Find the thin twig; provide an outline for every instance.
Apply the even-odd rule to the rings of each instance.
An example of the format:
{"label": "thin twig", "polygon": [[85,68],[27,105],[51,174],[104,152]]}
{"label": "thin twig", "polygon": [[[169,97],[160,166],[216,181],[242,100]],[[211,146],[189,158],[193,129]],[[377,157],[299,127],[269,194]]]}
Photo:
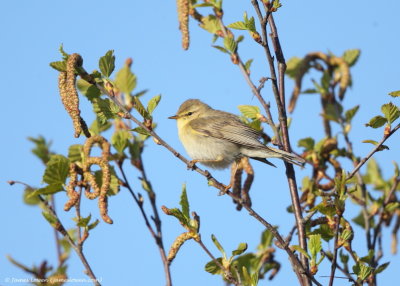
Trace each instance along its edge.
{"label": "thin twig", "polygon": [[392,135],[400,128],[400,124],[399,124],[394,128],[386,135],[384,135],[380,142],[373,148],[367,156],[363,158],[350,174],[347,176],[346,180],[350,180],[358,171],[372,156],[373,154],[377,152],[386,140]]}
{"label": "thin twig", "polygon": [[[145,222],[145,224],[155,241],[160,253],[161,259],[163,263],[166,280],[166,285],[171,286],[172,284],[170,269],[168,261],[163,244],[162,239],[159,235],[157,223],[156,222],[157,234],[151,225],[143,206],[143,202],[137,197],[130,185],[122,165],[119,162],[117,165],[120,171],[124,181],[123,180],[124,185],[128,190],[132,196],[139,208],[143,218]],[[161,228],[159,231],[161,232]]]}
{"label": "thin twig", "polygon": [[[58,260],[58,267],[60,267],[63,263],[61,247],[59,235],[58,231],[54,228],[53,228],[56,245],[57,256]],[[54,210],[56,209],[55,204],[55,200],[54,195],[51,195],[50,201],[51,203],[51,205]]]}
{"label": "thin twig", "polygon": [[331,261],[331,271],[330,275],[329,286],[332,286],[334,281],[335,276],[335,272],[338,265],[337,264],[338,244],[339,235],[340,227],[340,221],[342,217],[343,214],[341,212],[336,218],[337,221],[336,222],[335,234],[334,243],[334,250],[333,257]]}
{"label": "thin twig", "polygon": [[240,285],[233,277],[233,276],[229,269],[228,269],[221,264],[209,250],[204,244],[201,239],[200,240],[196,240],[196,241],[203,249],[207,254],[213,261],[225,274],[225,278],[231,283],[235,285]]}
{"label": "thin twig", "polygon": [[[349,272],[338,264],[336,264],[337,269],[339,269],[349,280],[351,282],[355,285],[360,285],[351,275]],[[321,251],[332,263],[333,258],[329,255],[323,250]]]}
{"label": "thin twig", "polygon": [[[66,230],[54,210],[42,196],[38,194],[38,197],[42,204],[44,209],[50,213],[56,220],[55,225],[53,227],[63,235],[67,240],[78,256],[84,266],[85,270],[85,274],[86,274],[91,278],[93,283],[97,286],[101,286],[100,282],[96,277],[92,270],[90,265],[87,260],[83,252],[81,245],[77,245]],[[35,189],[24,183],[17,181],[9,181],[10,186],[17,183],[24,185],[34,190]]]}

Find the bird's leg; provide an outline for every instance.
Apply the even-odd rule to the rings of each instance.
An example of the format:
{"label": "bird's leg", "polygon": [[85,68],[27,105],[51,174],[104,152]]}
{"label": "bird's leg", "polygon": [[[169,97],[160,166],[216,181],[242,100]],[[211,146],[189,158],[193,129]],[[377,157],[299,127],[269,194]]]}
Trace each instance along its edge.
{"label": "bird's leg", "polygon": [[196,163],[217,163],[222,161],[225,159],[221,156],[219,156],[215,159],[194,159],[189,162],[188,162],[187,166],[189,170],[190,169],[194,170],[194,167]]}

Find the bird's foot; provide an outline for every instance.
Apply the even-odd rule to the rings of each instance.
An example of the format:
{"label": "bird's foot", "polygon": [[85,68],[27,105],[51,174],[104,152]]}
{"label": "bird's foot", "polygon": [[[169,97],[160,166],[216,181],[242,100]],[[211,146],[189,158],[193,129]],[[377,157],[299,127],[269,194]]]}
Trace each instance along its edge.
{"label": "bird's foot", "polygon": [[188,169],[194,170],[195,168],[195,164],[199,161],[195,160],[191,160],[193,161],[189,161],[187,164],[187,169],[190,170]]}
{"label": "bird's foot", "polygon": [[232,184],[227,185],[227,186],[223,184],[221,185],[225,188],[222,190],[221,189],[218,195],[220,195],[218,196],[225,195],[227,193],[232,186]]}

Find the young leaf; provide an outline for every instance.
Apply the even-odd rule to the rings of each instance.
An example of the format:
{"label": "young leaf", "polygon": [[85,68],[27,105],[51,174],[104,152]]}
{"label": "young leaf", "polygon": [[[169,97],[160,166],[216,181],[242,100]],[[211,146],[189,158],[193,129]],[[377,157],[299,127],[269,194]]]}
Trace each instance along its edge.
{"label": "young leaf", "polygon": [[[217,274],[223,274],[223,271],[213,260],[209,262],[205,265],[205,271],[214,275]],[[222,258],[217,258],[216,260],[222,265]]]}
{"label": "young leaf", "polygon": [[85,218],[86,217],[81,217],[79,221],[77,221],[77,226],[81,227],[85,227],[88,226],[89,223],[91,218],[91,214],[90,214]]}
{"label": "young leaf", "polygon": [[47,142],[45,138],[41,136],[40,136],[36,138],[32,137],[28,137],[28,140],[34,143],[35,147],[31,150],[34,155],[36,155],[45,165],[50,159],[50,155],[51,157],[52,153],[50,149],[52,143],[51,141]]}
{"label": "young leaf", "polygon": [[[375,146],[379,144],[377,141],[371,140],[363,140],[362,143],[369,143],[375,145]],[[389,150],[389,147],[386,145],[381,145],[379,149],[377,150],[380,151],[385,150],[385,149]]]}
{"label": "young leaf", "polygon": [[97,220],[92,223],[88,225],[88,230],[92,230],[93,229],[99,224],[99,220],[97,219],[95,219]]}
{"label": "young leaf", "polygon": [[309,259],[311,259],[310,255],[302,248],[298,245],[292,245],[289,247],[301,253],[307,257]]}
{"label": "young leaf", "polygon": [[53,226],[58,222],[58,219],[52,214],[48,212],[44,211],[43,210],[42,214],[45,219]]}
{"label": "young leaf", "polygon": [[115,60],[114,51],[112,50],[110,50],[106,52],[106,54],[99,59],[99,67],[101,72],[104,76],[108,78],[114,70],[115,66]]}
{"label": "young leaf", "polygon": [[235,29],[238,30],[247,30],[247,27],[245,23],[241,21],[237,21],[237,22],[232,23],[227,26],[229,28]]}
{"label": "young leaf", "polygon": [[125,66],[119,70],[116,76],[115,80],[115,84],[120,91],[126,94],[130,94],[134,89],[136,86],[136,81],[137,83],[136,77],[131,71],[129,67]]}
{"label": "young leaf", "polygon": [[128,147],[129,141],[132,137],[131,133],[125,130],[118,130],[112,135],[111,142],[113,146],[121,156],[123,154],[126,147]]}
{"label": "young leaf", "polygon": [[298,147],[304,147],[306,151],[308,151],[313,150],[315,143],[314,139],[310,137],[306,137],[308,138],[304,138],[298,141]]}
{"label": "young leaf", "polygon": [[45,187],[34,190],[30,195],[32,197],[34,197],[38,195],[47,195],[56,193],[63,190],[63,188],[61,184],[52,184]]}
{"label": "young leaf", "polygon": [[221,30],[221,26],[217,18],[213,15],[209,15],[207,16],[202,18],[200,26],[202,28],[213,34],[217,33],[216,32]]}
{"label": "young leaf", "polygon": [[302,60],[301,58],[295,57],[291,57],[287,62],[287,66],[286,73],[289,77],[293,79],[296,78],[297,75],[301,66]]}
{"label": "young leaf", "polygon": [[216,45],[211,46],[213,47],[224,53],[230,54],[229,53],[229,51],[223,47]]}
{"label": "young leaf", "polygon": [[71,162],[83,161],[82,160],[82,158],[83,146],[79,144],[73,144],[75,145],[71,145],[68,150],[68,157]]}
{"label": "young leaf", "polygon": [[143,135],[150,136],[150,133],[145,129],[141,127],[136,127],[136,128],[129,130],[135,132],[136,132]]}
{"label": "young leaf", "polygon": [[190,217],[189,212],[190,212],[189,203],[186,190],[186,184],[183,184],[182,189],[182,191],[180,200],[181,210],[182,208],[182,213],[189,221]]}
{"label": "young leaf", "polygon": [[240,255],[246,251],[248,247],[247,243],[240,243],[236,250],[232,251],[232,255],[234,256],[236,255]]}
{"label": "young leaf", "polygon": [[395,97],[400,97],[400,90],[396,91],[394,91],[389,93],[390,96]]}
{"label": "young leaf", "polygon": [[384,125],[387,121],[387,119],[379,115],[377,116],[376,116],[371,119],[370,119],[369,123],[365,124],[367,127],[378,128]]}
{"label": "young leaf", "polygon": [[374,270],[374,274],[378,274],[385,270],[390,263],[391,262],[387,262],[385,263],[384,263],[380,265]]}
{"label": "young leaf", "polygon": [[93,122],[90,127],[90,132],[97,135],[109,129],[112,125],[106,118],[106,121],[104,122],[102,122],[99,117],[96,117],[96,118]]}
{"label": "young leaf", "polygon": [[155,109],[158,105],[161,99],[161,95],[157,95],[155,96],[151,99],[149,101],[147,106],[147,110],[150,115],[152,114]]}
{"label": "young leaf", "polygon": [[253,61],[253,59],[249,59],[244,65],[247,72],[249,72],[251,65]]}
{"label": "young leaf", "polygon": [[133,97],[134,107],[144,119],[150,119],[151,117],[148,111],[144,107],[139,98],[137,97]]}
{"label": "young leaf", "polygon": [[382,105],[381,110],[390,125],[392,123],[400,116],[400,111],[398,107],[392,103],[390,101],[390,103]]}
{"label": "young leaf", "polygon": [[43,180],[44,182],[49,184],[50,185],[54,184],[54,185],[58,184],[60,185],[64,184],[69,172],[69,168],[70,160],[65,157],[61,155],[52,155],[50,158],[49,162],[47,163],[45,171],[43,176]]}
{"label": "young leaf", "polygon": [[237,44],[233,37],[225,37],[223,42],[224,44],[224,46],[230,53],[234,53],[236,51],[237,45]]}
{"label": "young leaf", "polygon": [[349,50],[346,50],[343,55],[342,57],[344,61],[348,64],[349,67],[353,66],[357,61],[360,55],[360,50],[358,49],[353,49]]}
{"label": "young leaf", "polygon": [[65,72],[66,70],[66,62],[64,61],[57,61],[55,62],[51,62],[49,65],[54,69],[61,72]]}
{"label": "young leaf", "polygon": [[96,113],[99,120],[101,124],[106,124],[106,123],[109,119],[113,119],[115,115],[114,114],[114,109],[111,105],[115,104],[108,99],[96,98],[93,102],[93,108],[95,113]]}
{"label": "young leaf", "polygon": [[252,119],[257,119],[261,112],[258,106],[246,105],[239,105],[238,108],[241,113],[247,118]]}
{"label": "young leaf", "polygon": [[93,102],[93,99],[97,98],[101,95],[101,91],[94,85],[89,83],[86,81],[82,79],[78,79],[77,82],[77,87],[82,94],[85,95],[90,102]]}
{"label": "young leaf", "polygon": [[223,255],[225,258],[226,256],[226,254],[222,246],[217,239],[213,233],[211,236],[213,242],[218,249]]}
{"label": "young leaf", "polygon": [[346,122],[350,123],[352,119],[355,115],[359,109],[360,106],[358,105],[350,109],[345,112],[345,118]]}
{"label": "young leaf", "polygon": [[310,235],[310,237],[308,245],[312,259],[316,260],[317,254],[319,254],[322,248],[321,243],[321,235],[317,234],[318,235]]}

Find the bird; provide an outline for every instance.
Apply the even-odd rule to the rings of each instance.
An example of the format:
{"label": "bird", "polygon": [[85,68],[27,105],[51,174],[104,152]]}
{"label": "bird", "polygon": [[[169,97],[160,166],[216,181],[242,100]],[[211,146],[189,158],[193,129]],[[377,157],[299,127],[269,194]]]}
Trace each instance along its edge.
{"label": "bird", "polygon": [[192,159],[187,166],[193,167],[195,163],[199,163],[208,167],[215,169],[224,169],[229,167],[233,163],[239,162],[241,158],[246,157],[257,160],[272,166],[277,167],[265,158],[278,158],[290,163],[303,167],[306,161],[298,155],[265,145],[260,142],[261,133],[242,122],[240,118],[234,114],[219,110],[214,109],[198,99],[188,99],[181,104],[176,114],[167,118],[177,120],[177,125],[179,138],[188,154]]}

